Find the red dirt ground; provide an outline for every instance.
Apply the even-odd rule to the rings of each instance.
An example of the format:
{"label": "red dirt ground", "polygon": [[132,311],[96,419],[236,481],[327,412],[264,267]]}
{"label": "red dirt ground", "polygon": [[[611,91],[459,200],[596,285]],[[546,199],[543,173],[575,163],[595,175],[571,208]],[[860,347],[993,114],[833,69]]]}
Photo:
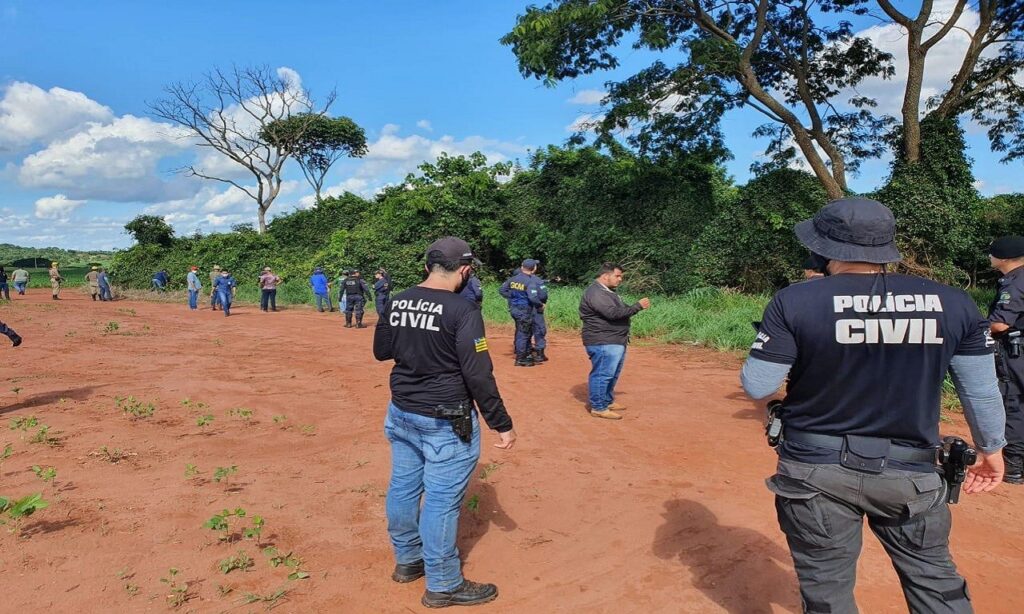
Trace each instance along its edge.
{"label": "red dirt ground", "polygon": [[[0,494],[19,496],[41,490],[52,504],[12,532],[0,527],[0,612],[163,612],[168,589],[159,580],[171,566],[180,569],[190,597],[180,612],[261,612],[269,603],[244,604],[245,593],[270,594],[283,585],[291,589],[277,604],[277,612],[420,612],[421,583],[394,585],[383,508],[390,454],[382,432],[389,366],[372,360],[372,330],[342,329],[339,315],[298,309],[268,315],[244,305],[229,319],[205,309],[192,314],[182,305],[136,302],[94,303],[71,291],[57,304],[38,291],[0,310],[0,317],[26,337],[22,348],[0,347],[3,358],[0,445],[14,443],[14,453],[0,468]],[[576,337],[554,334],[545,367],[513,369],[508,331],[494,330],[491,336],[499,383],[521,438],[512,453],[493,449],[494,434],[486,433],[480,469],[497,462],[485,479],[475,477],[469,491],[480,501],[476,513],[464,512],[459,541],[468,578],[498,583],[501,597],[478,612],[727,612],[735,614],[800,611],[795,576],[763,479],[773,471],[773,455],[763,442],[759,408],[746,400],[737,384],[737,356],[675,347],[632,347],[620,386],[620,401],[632,406],[620,423],[594,420],[583,411],[588,364]],[[967,577],[979,612],[1024,612],[1024,533],[1021,528],[1024,490],[1004,487],[989,495],[966,496],[954,512],[953,552]],[[202,523],[226,506],[266,517],[263,540],[302,558],[310,579],[288,582],[286,568],[273,569],[251,540],[224,544]],[[881,548],[868,531],[859,570],[858,597],[863,612],[906,612],[897,580]],[[61,447],[33,444],[6,426],[11,418],[32,415],[59,433]],[[133,420],[115,409],[114,397],[128,395],[158,406],[153,418]],[[251,571],[222,574],[216,565],[242,548],[256,560]],[[43,485],[29,467],[52,465],[59,471],[54,485]],[[227,485],[211,480],[215,466],[239,466]],[[115,465],[95,454],[102,446],[131,454]],[[252,425],[227,413],[239,406],[254,409]],[[196,416],[209,413],[216,419],[206,428],[196,426]],[[200,412],[181,405],[184,398],[209,404]],[[185,479],[185,463],[197,464],[201,475]],[[116,334],[103,333],[110,320],[120,324]],[[963,433],[962,421],[944,429]],[[285,429],[271,419],[286,414]]]}

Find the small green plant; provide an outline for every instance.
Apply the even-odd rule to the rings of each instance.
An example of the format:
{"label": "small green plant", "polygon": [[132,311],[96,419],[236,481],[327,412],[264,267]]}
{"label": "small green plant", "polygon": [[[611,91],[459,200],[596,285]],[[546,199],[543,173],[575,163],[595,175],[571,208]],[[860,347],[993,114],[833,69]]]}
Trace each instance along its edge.
{"label": "small green plant", "polygon": [[466,506],[472,513],[476,514],[479,508],[480,499],[478,494],[474,494],[468,498],[466,502]]}
{"label": "small green plant", "polygon": [[112,334],[117,332],[120,327],[118,322],[114,321],[109,321],[105,326],[103,330],[104,334]]}
{"label": "small green plant", "polygon": [[152,403],[142,403],[133,396],[123,397],[119,396],[115,398],[115,408],[121,410],[124,414],[128,414],[134,418],[150,418],[154,413],[157,407]]}
{"label": "small green plant", "polygon": [[59,438],[50,435],[49,432],[50,427],[48,425],[42,424],[34,435],[29,439],[29,443],[40,443],[52,446],[58,446],[60,442]]}
{"label": "small green plant", "polygon": [[92,453],[91,455],[98,456],[104,460],[112,464],[117,464],[122,460],[130,456],[134,456],[134,453],[124,451],[118,448],[110,449],[106,446],[102,446],[98,451]]}
{"label": "small green plant", "polygon": [[201,411],[207,408],[209,406],[205,403],[200,401],[196,401],[189,398],[181,400],[180,404],[190,411]]}
{"label": "small green plant", "polygon": [[236,465],[234,465],[227,467],[216,467],[213,474],[213,478],[215,482],[219,483],[223,481],[228,482],[230,476],[236,474],[238,469]]}
{"label": "small green plant", "polygon": [[23,432],[27,432],[29,428],[32,428],[38,425],[38,419],[34,416],[30,416],[28,417],[19,417],[13,418],[10,422],[10,430],[20,430]]}
{"label": "small green plant", "polygon": [[160,578],[160,582],[166,584],[169,592],[166,598],[167,604],[172,608],[177,608],[184,604],[189,598],[188,591],[188,582],[179,583],[177,577],[180,572],[177,568],[169,568],[167,576]]}
{"label": "small green plant", "polygon": [[207,414],[197,418],[196,425],[203,428],[210,424],[214,421],[214,415]]}
{"label": "small green plant", "polygon": [[478,479],[485,480],[494,472],[500,468],[500,463],[491,462],[482,469]]}
{"label": "small green plant", "polygon": [[234,588],[230,586],[222,585],[219,584],[217,587],[217,592],[220,597],[224,597],[233,592]]}
{"label": "small green plant", "polygon": [[20,399],[20,394],[19,394],[22,389],[21,387],[13,387],[12,386],[11,391],[15,393],[16,397],[16,399]]}
{"label": "small green plant", "polygon": [[278,425],[282,425],[284,423],[288,420],[287,416],[282,414],[283,415],[274,415],[272,418],[273,423]]}
{"label": "small green plant", "polygon": [[33,465],[32,470],[38,478],[40,478],[44,483],[53,481],[57,475],[56,467],[42,467],[38,465]]}
{"label": "small green plant", "polygon": [[316,425],[302,425],[301,430],[303,434],[308,436],[312,436],[316,434]]}
{"label": "small green plant", "polygon": [[136,316],[136,310],[131,308],[119,308],[117,311],[120,313],[133,317]]}
{"label": "small green plant", "polygon": [[233,517],[238,518],[244,518],[246,514],[245,510],[241,508],[237,508],[234,510],[223,509],[221,513],[215,515],[205,522],[203,526],[215,531],[222,531],[223,533],[219,538],[220,541],[230,541],[231,537],[229,518]]}
{"label": "small green plant", "polygon": [[254,414],[254,410],[242,407],[234,408],[229,410],[229,415],[233,417],[239,418],[248,423],[250,422]]}
{"label": "small green plant", "polygon": [[2,467],[3,461],[10,457],[13,453],[13,444],[7,443],[3,450],[0,454],[0,467]]}
{"label": "small green plant", "polygon": [[252,604],[261,602],[267,604],[267,610],[271,609],[276,606],[278,601],[286,596],[290,592],[289,588],[282,587],[275,591],[266,595],[260,595],[256,593],[246,593],[243,598],[243,602],[246,604]]}
{"label": "small green plant", "polygon": [[186,479],[194,477],[200,472],[195,464],[186,464],[184,475]]}
{"label": "small green plant", "polygon": [[288,575],[288,580],[309,579],[309,573],[301,570],[302,560],[291,553],[281,554],[274,546],[269,546],[263,549],[263,554],[268,557],[269,564],[274,568],[284,566],[293,571]]}
{"label": "small green plant", "polygon": [[219,568],[223,574],[227,574],[234,570],[244,571],[253,566],[253,559],[243,551],[239,550],[235,556],[229,557],[223,560],[219,564]]}
{"label": "small green plant", "polygon": [[253,526],[244,530],[242,535],[247,539],[255,539],[258,548],[260,544],[260,540],[265,521],[262,516],[254,515],[252,518],[252,522]]}
{"label": "small green plant", "polygon": [[[9,521],[13,521],[14,525],[12,531],[16,530],[22,521],[36,512],[48,507],[49,503],[42,499],[42,494],[32,494],[16,500],[11,500],[5,497],[0,497],[0,513],[7,517]],[[0,524],[7,524],[7,520],[0,520]]]}

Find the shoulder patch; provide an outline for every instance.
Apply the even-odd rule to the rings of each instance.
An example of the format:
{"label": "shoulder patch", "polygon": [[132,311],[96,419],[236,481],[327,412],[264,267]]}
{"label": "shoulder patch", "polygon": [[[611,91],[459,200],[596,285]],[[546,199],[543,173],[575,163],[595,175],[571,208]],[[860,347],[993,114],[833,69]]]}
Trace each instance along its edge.
{"label": "shoulder patch", "polygon": [[486,337],[482,337],[474,340],[475,350],[477,353],[488,352],[488,345]]}
{"label": "shoulder patch", "polygon": [[1011,300],[1011,293],[1005,291],[1000,294],[998,300],[999,304],[1009,303]]}

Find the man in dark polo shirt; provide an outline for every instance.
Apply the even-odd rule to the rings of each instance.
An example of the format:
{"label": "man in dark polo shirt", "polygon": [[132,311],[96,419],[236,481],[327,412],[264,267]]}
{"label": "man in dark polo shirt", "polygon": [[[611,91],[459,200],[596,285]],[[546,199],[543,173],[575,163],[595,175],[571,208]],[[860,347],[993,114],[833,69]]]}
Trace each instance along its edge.
{"label": "man in dark polo shirt", "polygon": [[617,420],[622,418],[618,411],[623,411],[625,406],[614,403],[614,389],[621,373],[629,340],[631,318],[641,311],[650,307],[650,299],[644,298],[633,305],[626,305],[615,291],[623,280],[623,269],[619,264],[603,263],[596,279],[585,291],[580,303],[579,312],[582,323],[582,341],[593,366],[588,379],[588,391],[590,416]]}
{"label": "man in dark polo shirt", "polygon": [[450,236],[432,243],[426,251],[426,281],[393,297],[375,327],[374,354],[377,360],[395,360],[390,379],[391,399],[384,428],[392,449],[392,470],[386,504],[389,532],[397,562],[393,578],[397,582],[410,582],[426,575],[426,591],[421,602],[428,607],[481,604],[497,598],[497,586],[472,582],[463,578],[456,541],[459,513],[466,490],[480,455],[480,432],[474,400],[488,426],[499,434],[498,448],[510,450],[517,439],[512,423],[496,386],[480,309],[459,295],[470,276],[476,260],[467,242]]}

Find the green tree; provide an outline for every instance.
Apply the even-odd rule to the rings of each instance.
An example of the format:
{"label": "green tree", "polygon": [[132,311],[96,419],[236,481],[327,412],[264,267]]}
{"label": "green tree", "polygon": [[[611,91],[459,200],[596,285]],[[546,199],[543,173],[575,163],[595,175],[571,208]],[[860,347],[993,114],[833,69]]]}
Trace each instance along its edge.
{"label": "green tree", "polygon": [[290,151],[298,163],[307,181],[314,188],[317,202],[322,202],[321,193],[326,176],[332,166],[343,156],[360,157],[366,154],[367,150],[365,131],[348,117],[329,117],[313,114],[312,116],[304,115],[297,115],[274,121],[263,127],[261,137],[269,143],[281,144]]}
{"label": "green tree", "polygon": [[[602,143],[626,131],[628,142],[644,154],[697,148],[719,155],[724,148],[719,123],[726,111],[749,106],[770,120],[754,134],[770,137],[768,153],[782,162],[795,156],[794,143],[831,199],[841,197],[847,189],[847,176],[864,159],[884,155],[893,127],[902,126],[900,157],[914,164],[921,156],[920,115],[924,61],[933,47],[958,27],[957,20],[969,6],[967,0],[956,0],[952,15],[940,15],[931,0],[923,0],[914,15],[904,15],[886,0],[557,0],[543,7],[529,7],[501,42],[511,46],[523,75],[539,78],[550,84],[582,75],[617,68],[624,41],[632,41],[631,47],[660,53],[660,59],[623,81],[610,83],[603,117],[596,126]],[[932,101],[937,119],[954,119],[967,113],[988,127],[993,148],[1006,153],[1007,159],[1024,155],[1024,118],[1021,111],[1024,92],[1013,76],[1024,67],[1021,39],[1024,28],[1024,2],[981,0],[975,4],[979,24],[968,32],[972,42],[950,86]],[[868,77],[893,77],[893,56],[876,49],[867,37],[856,35],[850,18],[869,14],[906,30],[909,66],[901,121],[876,113],[877,100],[851,92]]]}
{"label": "green tree", "polygon": [[151,215],[139,215],[124,226],[127,233],[131,235],[138,245],[154,245],[168,248],[174,241],[174,230],[162,217]]}

